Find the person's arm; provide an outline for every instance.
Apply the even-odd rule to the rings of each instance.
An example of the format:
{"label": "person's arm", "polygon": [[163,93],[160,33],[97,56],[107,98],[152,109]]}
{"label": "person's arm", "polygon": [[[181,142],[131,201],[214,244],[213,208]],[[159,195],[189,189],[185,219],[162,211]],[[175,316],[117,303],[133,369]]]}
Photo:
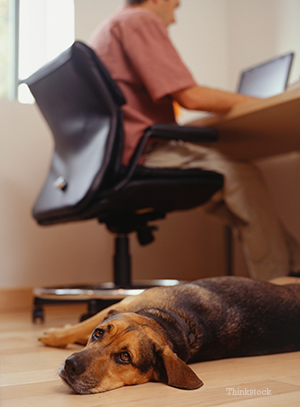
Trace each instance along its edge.
{"label": "person's arm", "polygon": [[171,94],[172,98],[180,104],[183,108],[190,110],[196,110],[212,112],[219,113],[225,113],[235,106],[239,104],[246,103],[257,99],[240,94],[227,92],[211,88],[204,87],[200,86],[195,86],[188,88],[184,89]]}

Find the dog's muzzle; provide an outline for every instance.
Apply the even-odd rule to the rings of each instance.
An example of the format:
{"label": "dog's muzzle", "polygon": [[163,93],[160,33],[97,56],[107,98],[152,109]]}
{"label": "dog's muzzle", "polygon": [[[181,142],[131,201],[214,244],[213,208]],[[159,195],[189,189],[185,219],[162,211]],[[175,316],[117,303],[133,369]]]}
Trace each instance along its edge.
{"label": "dog's muzzle", "polygon": [[85,357],[79,353],[72,355],[66,359],[64,363],[61,367],[59,371],[59,375],[62,380],[70,387],[75,391],[82,394],[88,394],[92,392],[90,390],[97,386],[97,380],[90,375],[84,375],[87,369],[87,361]]}

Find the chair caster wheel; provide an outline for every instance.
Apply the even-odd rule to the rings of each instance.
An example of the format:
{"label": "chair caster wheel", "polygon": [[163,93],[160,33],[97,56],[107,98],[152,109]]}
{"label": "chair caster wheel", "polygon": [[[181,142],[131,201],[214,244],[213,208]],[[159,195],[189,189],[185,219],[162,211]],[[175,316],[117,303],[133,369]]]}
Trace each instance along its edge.
{"label": "chair caster wheel", "polygon": [[33,309],[32,316],[33,323],[37,323],[37,320],[40,320],[41,323],[44,323],[44,312],[42,307],[36,307]]}

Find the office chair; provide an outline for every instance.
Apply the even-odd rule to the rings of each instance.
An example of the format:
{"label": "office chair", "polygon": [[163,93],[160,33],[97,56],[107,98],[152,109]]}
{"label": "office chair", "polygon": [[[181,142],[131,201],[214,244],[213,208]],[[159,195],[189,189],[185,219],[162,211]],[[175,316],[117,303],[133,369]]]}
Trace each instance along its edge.
{"label": "office chair", "polygon": [[196,169],[188,170],[156,168],[147,168],[138,164],[148,140],[152,137],[167,140],[171,139],[210,143],[218,139],[218,133],[210,128],[179,126],[172,124],[156,124],[146,130],[136,149],[128,166],[124,167],[121,163],[123,147],[123,130],[121,106],[126,102],[121,92],[93,50],[81,42],[75,42],[72,46],[51,62],[43,67],[23,82],[29,86],[38,106],[51,130],[55,141],[55,147],[49,173],[33,208],[33,216],[40,225],[46,225],[85,220],[95,218],[105,225],[109,231],[115,234],[114,274],[113,282],[91,287],[74,287],[38,288],[34,289],[35,305],[32,319],[43,318],[43,305],[50,302],[63,301],[87,301],[89,306],[88,316],[96,312],[103,306],[102,300],[114,302],[128,295],[136,294],[153,285],[167,285],[178,284],[177,280],[144,281],[138,284],[131,281],[131,273],[128,234],[136,232],[140,244],[146,245],[154,240],[153,232],[156,228],[149,223],[164,218],[169,212],[194,208],[206,202],[223,184],[223,177],[218,173]]}

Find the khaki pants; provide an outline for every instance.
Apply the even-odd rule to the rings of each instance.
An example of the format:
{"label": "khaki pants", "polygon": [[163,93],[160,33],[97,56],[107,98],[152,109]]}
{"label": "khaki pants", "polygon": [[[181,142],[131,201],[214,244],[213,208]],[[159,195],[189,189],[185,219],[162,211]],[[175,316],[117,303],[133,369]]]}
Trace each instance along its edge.
{"label": "khaki pants", "polygon": [[250,276],[257,279],[266,280],[286,275],[291,271],[298,271],[300,267],[300,248],[296,242],[282,226],[274,209],[265,183],[257,167],[251,163],[231,161],[216,150],[193,143],[178,141],[168,141],[154,144],[146,155],[144,165],[148,167],[183,168],[183,169],[196,168],[218,172],[224,176],[224,188],[212,197],[210,201],[202,207],[205,212],[226,224],[237,229],[243,248]]}

